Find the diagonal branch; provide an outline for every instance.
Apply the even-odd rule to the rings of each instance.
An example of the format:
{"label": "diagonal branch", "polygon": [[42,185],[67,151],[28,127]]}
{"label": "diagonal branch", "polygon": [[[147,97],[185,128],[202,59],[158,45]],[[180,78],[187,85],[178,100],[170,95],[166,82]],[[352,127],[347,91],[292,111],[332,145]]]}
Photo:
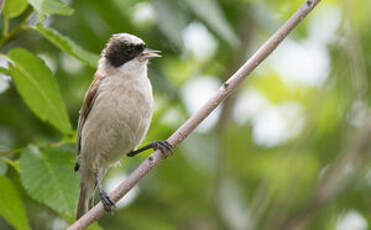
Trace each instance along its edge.
{"label": "diagonal branch", "polygon": [[[263,44],[254,55],[237,70],[219,89],[214,96],[213,96],[177,130],[168,138],[168,142],[175,147],[185,139],[204,119],[208,117],[211,112],[227,97],[231,94],[234,89],[268,56],[273,52],[282,41],[321,0],[306,0],[304,4],[289,18],[287,22],[283,25],[272,35],[270,39]],[[155,166],[161,161],[165,159],[168,153],[163,154],[159,151],[154,151],[147,159],[142,162],[136,170],[109,195],[115,203],[119,200],[135,185]],[[104,215],[105,211],[102,203],[100,202],[88,212],[68,228],[67,230],[80,230],[84,229]]]}

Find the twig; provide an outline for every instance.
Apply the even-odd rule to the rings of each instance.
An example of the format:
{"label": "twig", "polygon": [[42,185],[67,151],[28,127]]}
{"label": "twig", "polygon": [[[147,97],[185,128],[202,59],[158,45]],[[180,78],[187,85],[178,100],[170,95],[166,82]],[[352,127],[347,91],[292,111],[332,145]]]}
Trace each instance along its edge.
{"label": "twig", "polygon": [[28,19],[33,12],[33,8],[31,7],[29,7],[24,14],[24,18],[22,20],[17,26],[17,27],[12,30],[12,31],[8,33],[8,20],[4,21],[4,28],[3,35],[0,40],[0,47],[2,47],[5,43],[16,35],[23,30],[26,23]]}
{"label": "twig", "polygon": [[19,173],[21,172],[20,165],[19,166],[19,161],[14,161],[8,158],[2,158],[3,161],[12,167]]}
{"label": "twig", "polygon": [[[219,104],[221,104],[224,99],[229,96],[232,92],[266,57],[270,55],[273,51],[280,43],[321,0],[307,0],[288,20],[285,24],[281,26],[271,38],[260,47],[256,53],[221,86],[215,95],[210,98],[206,104],[205,104],[194,114],[177,130],[168,138],[168,142],[174,146],[174,147],[184,140]],[[131,175],[114,190],[110,195],[110,196],[115,203],[119,200],[135,185],[155,166],[169,154],[167,153],[162,154],[160,151],[156,151],[143,161],[137,169],[133,171]],[[83,216],[68,228],[68,230],[80,230],[84,229],[104,215],[105,211],[102,202],[100,202],[96,205]]]}
{"label": "twig", "polygon": [[8,17],[4,15],[3,20],[3,36],[8,36],[9,22],[9,21]]}
{"label": "twig", "polygon": [[24,147],[19,148],[8,151],[2,152],[0,152],[0,157],[2,157],[8,155],[15,154],[23,151],[24,149]]}

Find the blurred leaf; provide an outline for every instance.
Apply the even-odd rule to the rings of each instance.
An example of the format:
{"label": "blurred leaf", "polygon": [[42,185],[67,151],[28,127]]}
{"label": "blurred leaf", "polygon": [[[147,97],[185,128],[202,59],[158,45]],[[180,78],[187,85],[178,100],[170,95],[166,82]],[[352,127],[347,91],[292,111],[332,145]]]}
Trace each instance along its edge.
{"label": "blurred leaf", "polygon": [[293,100],[304,101],[310,90],[309,88],[296,86],[297,87],[288,87],[276,74],[270,74],[266,76],[261,76],[253,78],[249,84],[251,86],[253,86],[262,91],[266,97],[271,102],[277,104]]}
{"label": "blurred leaf", "polygon": [[175,1],[160,0],[155,2],[154,2],[153,6],[155,11],[158,22],[157,24],[159,28],[166,37],[179,48],[183,47],[182,34],[183,30],[186,26],[186,15],[177,6]]}
{"label": "blurred leaf", "polygon": [[95,222],[86,229],[88,230],[102,230],[103,228],[99,226],[97,222]]}
{"label": "blurred leaf", "polygon": [[[317,176],[319,165],[317,160],[314,154],[310,153],[296,153],[294,154],[279,154],[273,155],[269,158],[262,158],[263,162],[261,162],[260,168],[255,165],[257,171],[261,171],[262,174],[265,174],[265,178],[278,197],[281,196],[285,196],[289,193],[290,189],[293,190],[290,185],[294,184],[298,187],[295,189],[296,193],[303,194],[305,189],[313,185]],[[290,197],[294,198],[293,193]]]}
{"label": "blurred leaf", "polygon": [[4,157],[2,160],[7,164],[13,167],[18,173],[20,172],[19,163],[18,161],[14,161],[9,158]]}
{"label": "blurred leaf", "polygon": [[90,66],[96,68],[99,57],[96,54],[89,52],[82,48],[73,41],[67,37],[61,34],[57,31],[51,28],[45,28],[40,25],[37,26],[32,28],[34,29],[40,33],[48,40],[64,52],[74,57],[84,63]]}
{"label": "blurred leaf", "polygon": [[3,67],[0,67],[0,72],[6,75],[9,75],[10,73],[8,69]]}
{"label": "blurred leaf", "polygon": [[67,114],[65,106],[56,81],[51,72],[45,64],[43,60],[26,50],[17,48],[10,50],[8,56],[14,62],[15,66],[9,65],[10,73],[13,77],[16,88],[28,106],[41,120],[49,122],[62,132],[66,134],[72,131],[71,125]]}
{"label": "blurred leaf", "polygon": [[38,148],[34,146],[28,146],[22,154],[20,160],[21,170],[21,181],[27,192],[32,198],[51,208],[69,220],[73,219],[78,196],[78,176],[74,173],[73,168],[75,158],[74,154],[57,148],[43,147]]}
{"label": "blurred leaf", "polygon": [[4,175],[6,173],[8,165],[7,167],[7,165],[1,158],[0,160],[0,176]]}
{"label": "blurred leaf", "polygon": [[212,29],[223,39],[233,47],[239,46],[239,41],[238,37],[233,30],[226,17],[225,17],[221,8],[217,1],[213,0],[184,0],[185,3],[190,6],[190,7],[196,15],[206,22],[208,26]]}
{"label": "blurred leaf", "polygon": [[4,6],[2,13],[9,18],[13,18],[18,16],[26,9],[28,4],[27,0],[5,0]]}
{"label": "blurred leaf", "polygon": [[371,3],[368,1],[351,1],[349,2],[344,2],[343,4],[347,9],[347,13],[349,14],[349,18],[352,26],[356,26],[358,28],[367,28],[368,25],[369,27],[370,22],[369,17],[369,13],[371,9]]}
{"label": "blurred leaf", "polygon": [[[163,210],[160,212],[156,212],[160,205],[151,206],[147,204],[146,206],[144,205],[141,207],[138,205],[130,208],[127,213],[118,217],[123,219],[126,224],[127,229],[136,230],[148,229],[155,230],[170,230],[177,229],[175,223],[172,223],[172,219],[168,217],[175,214],[168,211],[171,211],[167,209],[170,206],[165,206],[167,210]],[[137,221],[138,220],[144,220],[146,221]]]}
{"label": "blurred leaf", "polygon": [[285,0],[281,1],[269,0],[267,2],[269,3],[271,8],[276,11],[280,14],[279,16],[284,20],[288,19],[303,3],[305,1],[299,0]]}
{"label": "blurred leaf", "polygon": [[142,0],[128,0],[124,1],[120,0],[113,0],[114,4],[118,7],[120,11],[122,11],[130,13],[131,9],[137,4],[142,2],[146,2]]}
{"label": "blurred leaf", "polygon": [[186,82],[192,75],[195,71],[194,70],[195,65],[196,65],[195,61],[191,60],[186,61],[182,59],[168,58],[164,63],[164,68],[165,72],[169,75],[169,81],[170,81],[176,86],[180,86]]}
{"label": "blurred leaf", "polygon": [[[179,207],[175,212],[184,213],[203,213],[207,208],[206,204],[209,200],[205,199],[207,195],[205,190],[205,186],[211,179],[209,172],[201,170],[196,166],[192,165],[193,161],[186,158],[185,154],[173,154],[177,156],[169,161],[165,161],[156,171],[160,179],[157,183],[157,185],[151,192],[155,193],[157,198],[156,198],[158,202],[167,203],[170,199],[172,205]],[[207,156],[202,158],[204,159],[208,157]],[[186,202],[184,201],[186,196]],[[213,171],[212,169],[208,171]],[[199,154],[201,154],[200,150]]]}
{"label": "blurred leaf", "polygon": [[318,102],[316,113],[314,113],[314,117],[313,118],[315,122],[316,126],[316,131],[317,131],[322,134],[325,133],[331,133],[342,121],[341,112],[343,109],[341,105],[341,101],[339,101],[339,97],[340,96],[335,93],[331,93],[325,98]]}
{"label": "blurred leaf", "polygon": [[0,176],[0,186],[1,190],[0,201],[0,215],[11,225],[18,230],[30,230],[28,223],[28,221],[24,207],[21,201],[21,197],[20,195],[10,180],[4,176]]}
{"label": "blurred leaf", "polygon": [[59,0],[28,0],[29,2],[37,12],[39,21],[44,20],[46,16],[49,16],[53,14],[68,15],[74,14],[72,13],[75,11],[63,2]]}

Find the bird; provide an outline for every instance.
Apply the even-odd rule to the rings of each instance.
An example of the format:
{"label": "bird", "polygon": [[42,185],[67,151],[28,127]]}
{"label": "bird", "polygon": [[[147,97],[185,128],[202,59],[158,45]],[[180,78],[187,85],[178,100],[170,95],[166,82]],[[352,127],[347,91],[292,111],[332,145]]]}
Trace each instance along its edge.
{"label": "bird", "polygon": [[163,152],[171,151],[172,147],[167,141],[156,141],[138,149],[148,130],[151,122],[154,103],[151,83],[147,75],[147,66],[150,59],[161,57],[160,51],[149,49],[141,38],[128,33],[120,33],[112,35],[102,51],[98,63],[98,67],[93,80],[85,95],[84,101],[80,110],[77,128],[76,151],[76,162],[74,170],[80,172],[80,191],[75,218],[78,219],[94,206],[94,195],[97,187],[105,210],[110,213],[116,205],[104,190],[102,184],[102,179],[109,168],[120,160],[124,154],[130,157],[148,149],[159,150]]}

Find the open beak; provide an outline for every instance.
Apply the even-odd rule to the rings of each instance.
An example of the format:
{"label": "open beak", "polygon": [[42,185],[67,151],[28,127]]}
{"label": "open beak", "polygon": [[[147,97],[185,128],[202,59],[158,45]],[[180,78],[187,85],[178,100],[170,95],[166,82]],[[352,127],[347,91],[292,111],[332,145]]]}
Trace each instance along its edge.
{"label": "open beak", "polygon": [[161,57],[163,57],[159,54],[162,52],[158,50],[148,49],[150,48],[145,48],[141,54],[139,55],[142,57],[146,59]]}

